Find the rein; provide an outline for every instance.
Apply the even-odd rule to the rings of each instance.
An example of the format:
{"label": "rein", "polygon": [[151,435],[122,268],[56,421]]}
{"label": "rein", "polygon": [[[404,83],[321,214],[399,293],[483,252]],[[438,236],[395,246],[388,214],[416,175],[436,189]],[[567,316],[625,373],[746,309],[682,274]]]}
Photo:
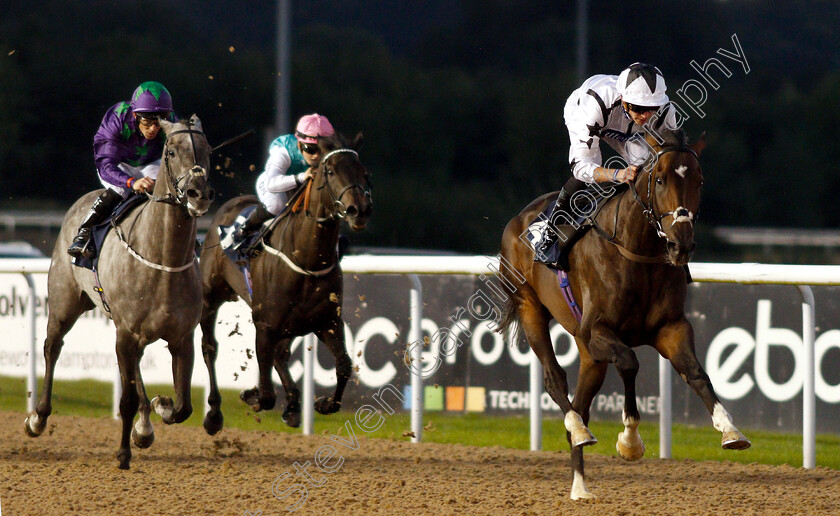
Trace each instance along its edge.
{"label": "rein", "polygon": [[[341,201],[342,196],[347,192],[355,188],[360,189],[367,198],[371,198],[371,193],[358,183],[351,184],[342,189],[340,193],[336,196],[327,176],[334,174],[327,167],[327,160],[332,156],[343,153],[350,153],[358,159],[358,153],[354,150],[347,148],[337,148],[324,155],[320,162],[319,167],[324,178],[323,183],[317,190],[326,189],[332,201],[332,209],[327,217],[316,217],[309,212],[309,201],[314,180],[310,179],[296,191],[286,204],[286,209],[272,221],[261,236],[259,241],[264,249],[270,254],[278,257],[292,270],[303,275],[317,277],[329,274],[338,264],[338,260],[327,268],[315,271],[305,269],[297,265],[294,260],[281,251],[270,246],[265,237],[265,233],[274,229],[281,219],[288,217],[290,213],[297,212],[302,202],[304,215],[319,223],[346,218],[346,208]],[[287,222],[284,231],[290,226]]]}
{"label": "rein", "polygon": [[[206,176],[206,169],[197,164],[193,166],[190,170],[178,178],[174,179],[167,150],[170,141],[169,137],[176,134],[189,134],[193,153],[193,162],[197,161],[195,140],[193,135],[198,134],[205,136],[203,132],[192,128],[191,120],[186,120],[187,129],[177,130],[167,134],[167,140],[163,151],[166,168],[166,175],[170,189],[174,191],[175,195],[170,191],[164,196],[156,196],[146,192],[146,196],[153,201],[182,207],[186,207],[188,200],[183,190],[177,185],[186,177],[197,177]],[[146,266],[156,270],[171,273],[181,272],[197,265],[197,258],[179,267],[171,267],[151,262],[143,257],[130,246],[120,226],[114,224],[114,230],[121,244],[130,255]]]}
{"label": "rein", "polygon": [[[673,225],[681,217],[687,218],[689,222],[693,222],[693,215],[684,208],[680,208],[660,215],[655,208],[652,193],[653,170],[648,173],[647,190],[647,197],[649,204],[645,203],[639,195],[634,182],[628,184],[636,202],[642,207],[642,211],[648,222],[656,232],[658,237],[667,238],[661,224],[662,219],[670,215],[675,219]],[[664,256],[649,256],[636,254],[614,240],[618,224],[618,208],[616,208],[614,227],[614,232],[612,236],[608,235],[603,229],[592,220],[597,233],[605,240],[615,246],[624,257],[631,261],[642,263],[665,263],[669,260]],[[692,154],[697,158],[697,153],[690,147],[684,144],[662,147],[653,159],[653,163],[657,162],[661,156],[669,152],[687,152]]]}

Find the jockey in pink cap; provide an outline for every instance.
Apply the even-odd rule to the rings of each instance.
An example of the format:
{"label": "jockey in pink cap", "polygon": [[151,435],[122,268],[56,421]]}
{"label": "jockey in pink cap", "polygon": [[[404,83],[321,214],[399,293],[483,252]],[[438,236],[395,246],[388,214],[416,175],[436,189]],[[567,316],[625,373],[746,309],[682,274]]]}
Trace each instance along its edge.
{"label": "jockey in pink cap", "polygon": [[288,193],[302,186],[312,175],[311,168],[318,166],[321,156],[321,150],[319,146],[319,139],[334,135],[336,131],[325,116],[314,113],[301,117],[296,126],[294,134],[281,135],[270,144],[269,155],[263,171],[257,178],[256,189],[261,202],[234,235],[234,248],[238,247],[249,233],[257,229],[266,221],[281,213],[285,207],[289,197]]}

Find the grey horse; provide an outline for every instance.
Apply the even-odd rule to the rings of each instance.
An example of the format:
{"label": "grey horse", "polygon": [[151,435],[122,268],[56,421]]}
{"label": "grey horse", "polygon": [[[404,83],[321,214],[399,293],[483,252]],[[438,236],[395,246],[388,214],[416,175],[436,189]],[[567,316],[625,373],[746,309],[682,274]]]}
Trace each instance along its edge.
{"label": "grey horse", "polygon": [[[117,457],[120,469],[129,469],[131,457],[129,434],[136,447],[147,448],[154,440],[154,431],[149,418],[151,407],[169,424],[184,422],[192,412],[190,388],[194,359],[193,333],[200,319],[202,303],[202,286],[196,255],[197,218],[206,213],[215,195],[207,177],[211,150],[198,119],[194,114],[188,121],[173,123],[160,120],[166,139],[160,173],[149,202],[125,216],[109,233],[99,251],[98,280],[91,270],[74,266],[66,251],[87,209],[102,190],[90,192],[77,201],[67,213],[54,250],[48,277],[49,315],[44,350],[46,368],[41,395],[35,412],[26,418],[25,429],[28,436],[37,437],[43,432],[50,414],[54,369],[67,333],[84,312],[97,307],[109,314],[116,328],[116,349],[122,387],[120,403],[122,434]],[[176,400],[161,396],[149,402],[141,376],[140,362],[146,345],[159,339],[166,340],[171,354]],[[140,419],[131,429],[139,407]]]}

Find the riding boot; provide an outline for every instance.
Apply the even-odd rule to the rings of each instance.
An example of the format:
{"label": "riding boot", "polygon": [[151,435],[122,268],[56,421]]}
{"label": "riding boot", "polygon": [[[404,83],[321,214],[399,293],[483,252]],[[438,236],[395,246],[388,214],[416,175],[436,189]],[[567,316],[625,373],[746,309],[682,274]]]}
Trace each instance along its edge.
{"label": "riding boot", "polygon": [[559,236],[556,226],[559,222],[560,214],[564,213],[568,214],[565,218],[570,218],[568,215],[571,211],[571,201],[574,194],[587,186],[588,184],[573,177],[571,177],[561,190],[555,203],[550,212],[549,217],[540,239],[534,244],[535,254],[534,262],[543,263],[552,267],[567,270],[568,268],[549,259],[550,251],[557,241]]}
{"label": "riding boot", "polygon": [[92,228],[105,220],[111,212],[119,203],[123,199],[121,195],[115,191],[107,188],[94,202],[81,224],[76,235],[67,251],[72,256],[77,259],[84,258],[92,258],[96,252],[90,239]]}
{"label": "riding boot", "polygon": [[263,204],[258,204],[254,210],[249,215],[245,221],[236,231],[233,235],[234,243],[232,247],[237,250],[251,233],[257,230],[268,220],[276,216],[266,209]]}

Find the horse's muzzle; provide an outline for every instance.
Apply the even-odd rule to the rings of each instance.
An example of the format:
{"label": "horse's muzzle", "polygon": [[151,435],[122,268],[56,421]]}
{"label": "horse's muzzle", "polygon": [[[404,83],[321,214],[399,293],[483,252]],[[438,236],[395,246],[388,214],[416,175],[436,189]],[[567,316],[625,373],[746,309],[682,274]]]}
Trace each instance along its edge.
{"label": "horse's muzzle", "polygon": [[372,212],[372,204],[365,204],[360,208],[353,204],[352,204],[347,207],[345,214],[345,218],[348,224],[354,231],[358,232],[364,230],[368,220]]}
{"label": "horse's muzzle", "polygon": [[696,243],[692,240],[687,244],[683,245],[673,241],[668,240],[666,244],[667,256],[670,263],[676,266],[682,266],[689,263],[696,247]]}

